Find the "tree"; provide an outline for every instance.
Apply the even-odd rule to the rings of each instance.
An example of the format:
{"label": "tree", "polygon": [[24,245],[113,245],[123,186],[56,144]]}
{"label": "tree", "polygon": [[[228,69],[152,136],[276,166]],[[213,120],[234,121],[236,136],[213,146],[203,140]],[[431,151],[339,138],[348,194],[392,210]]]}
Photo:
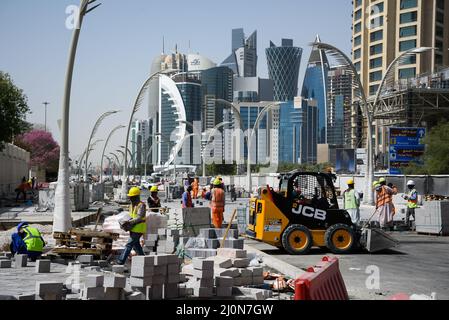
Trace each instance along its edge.
{"label": "tree", "polygon": [[31,130],[18,137],[15,142],[16,145],[21,147],[31,153],[30,160],[30,164],[33,166],[38,166],[47,170],[47,172],[57,172],[59,163],[59,155],[60,151],[57,143],[49,132],[41,130]]}
{"label": "tree", "polygon": [[0,151],[4,149],[5,143],[11,142],[15,136],[19,135],[27,131],[31,126],[25,121],[25,117],[29,110],[27,103],[27,99],[22,90],[16,87],[8,74],[0,71]]}
{"label": "tree", "polygon": [[278,168],[278,173],[282,173],[289,172],[295,170],[300,170],[304,172],[328,172],[332,167],[333,169],[333,165],[329,163],[313,164],[303,164],[285,163],[281,163]]}
{"label": "tree", "polygon": [[444,121],[439,124],[431,129],[424,141],[426,145],[426,151],[424,156],[425,170],[430,174],[445,174],[449,173],[449,122]]}

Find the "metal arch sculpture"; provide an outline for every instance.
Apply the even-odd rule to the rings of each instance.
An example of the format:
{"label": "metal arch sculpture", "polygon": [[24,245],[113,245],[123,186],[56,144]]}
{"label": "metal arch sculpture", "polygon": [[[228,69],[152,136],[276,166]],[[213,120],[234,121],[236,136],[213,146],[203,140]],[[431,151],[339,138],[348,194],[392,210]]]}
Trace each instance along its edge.
{"label": "metal arch sculpture", "polygon": [[103,172],[103,159],[105,156],[105,152],[108,144],[111,138],[115,132],[121,129],[126,128],[124,125],[120,125],[116,127],[110,132],[110,133],[104,145],[102,153],[101,164],[100,180],[100,184],[102,182]]}
{"label": "metal arch sculpture", "polygon": [[[185,121],[187,121],[185,106],[182,97],[176,84],[170,77],[164,75],[160,75],[160,89],[166,91],[170,98],[176,110],[175,114],[179,117],[174,120],[180,124],[177,127],[177,131],[174,135],[176,140],[174,141],[181,141],[186,136],[187,132],[186,125]],[[174,156],[182,149],[177,142],[167,161],[163,166],[168,166],[173,163],[176,157]],[[159,146],[159,154],[161,154],[161,146]],[[159,124],[161,127],[161,118],[159,120]],[[161,111],[159,116],[161,117]],[[173,137],[173,132],[171,138]]]}
{"label": "metal arch sculpture", "polygon": [[365,177],[366,179],[365,193],[367,196],[365,199],[368,204],[374,204],[374,196],[373,191],[371,188],[374,178],[374,170],[373,143],[372,139],[373,133],[373,116],[368,104],[366,95],[358,73],[354,65],[349,57],[339,49],[329,44],[321,42],[314,42],[309,44],[325,51],[327,56],[332,58],[339,66],[343,68],[352,75],[352,82],[353,96],[360,101],[361,101],[362,109],[367,120],[367,142],[367,168]]}

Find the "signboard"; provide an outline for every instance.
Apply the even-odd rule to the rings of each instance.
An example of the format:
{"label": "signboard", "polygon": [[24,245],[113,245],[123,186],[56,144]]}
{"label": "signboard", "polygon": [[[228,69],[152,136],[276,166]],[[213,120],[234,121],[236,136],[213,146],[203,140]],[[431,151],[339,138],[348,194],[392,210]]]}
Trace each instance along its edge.
{"label": "signboard", "polygon": [[358,148],[357,150],[356,148],[356,163],[358,174],[365,175],[366,171],[366,166],[367,160],[366,149],[362,148]]}
{"label": "signboard", "polygon": [[426,128],[390,128],[389,133],[389,174],[402,174],[404,168],[408,167],[412,162],[421,163],[421,159],[425,152],[425,147],[423,140],[426,134]]}
{"label": "signboard", "polygon": [[356,154],[354,149],[336,149],[336,173],[339,174],[355,174],[356,172]]}

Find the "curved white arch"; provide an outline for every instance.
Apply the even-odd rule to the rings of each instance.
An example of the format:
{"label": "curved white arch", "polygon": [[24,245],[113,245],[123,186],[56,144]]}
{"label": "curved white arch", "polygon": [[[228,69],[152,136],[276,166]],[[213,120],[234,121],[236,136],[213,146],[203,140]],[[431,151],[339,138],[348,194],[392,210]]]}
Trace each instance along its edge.
{"label": "curved white arch", "polygon": [[[178,121],[187,121],[185,107],[182,97],[175,82],[169,77],[165,75],[160,75],[160,92],[165,91],[169,95],[172,102],[176,110],[175,115],[178,117],[174,120],[177,125],[177,129],[175,134],[176,144],[174,147],[174,153],[172,147],[168,162],[164,164],[167,166],[173,163],[176,154],[180,151],[182,147],[179,143],[179,141],[183,140],[186,135],[186,124]],[[159,121],[159,132],[161,132],[161,118]],[[159,154],[161,154],[161,145],[159,145]],[[160,110],[159,114],[160,118],[162,113]],[[172,135],[171,140],[173,137],[173,133]]]}

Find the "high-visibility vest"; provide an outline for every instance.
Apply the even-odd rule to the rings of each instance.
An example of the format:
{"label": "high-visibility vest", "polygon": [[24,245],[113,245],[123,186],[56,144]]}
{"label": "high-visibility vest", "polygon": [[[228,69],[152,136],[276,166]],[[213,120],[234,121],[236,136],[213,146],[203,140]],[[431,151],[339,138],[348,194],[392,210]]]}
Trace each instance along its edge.
{"label": "high-visibility vest", "polygon": [[[417,191],[415,188],[408,193],[408,202],[407,204],[408,208],[413,209],[418,208],[418,196]],[[417,199],[411,200],[410,198],[414,196],[415,194],[416,198]]]}
{"label": "high-visibility vest", "polygon": [[31,227],[25,227],[24,230],[26,234],[25,238],[22,240],[25,242],[28,251],[37,252],[42,252],[43,250],[44,244],[42,240],[41,235],[38,229]]}
{"label": "high-visibility vest", "polygon": [[223,189],[219,188],[215,188],[212,190],[212,194],[211,205],[210,203],[211,208],[224,208],[225,204],[225,194]]}
{"label": "high-visibility vest", "polygon": [[385,186],[382,186],[380,190],[380,191],[377,192],[377,195],[376,206],[379,207],[389,203],[392,203],[393,201],[393,195],[388,193],[386,190]]}
{"label": "high-visibility vest", "polygon": [[355,190],[353,189],[349,189],[344,192],[345,209],[357,209],[357,205],[355,195]]}
{"label": "high-visibility vest", "polygon": [[[133,208],[132,203],[130,206],[130,211],[129,209],[130,214],[130,218],[135,219],[139,217],[138,211],[140,210],[141,206],[145,206],[146,205],[142,202],[141,201],[138,205]],[[135,225],[130,231],[136,233],[145,234],[147,229],[146,223],[145,222],[141,222],[141,223]]]}

